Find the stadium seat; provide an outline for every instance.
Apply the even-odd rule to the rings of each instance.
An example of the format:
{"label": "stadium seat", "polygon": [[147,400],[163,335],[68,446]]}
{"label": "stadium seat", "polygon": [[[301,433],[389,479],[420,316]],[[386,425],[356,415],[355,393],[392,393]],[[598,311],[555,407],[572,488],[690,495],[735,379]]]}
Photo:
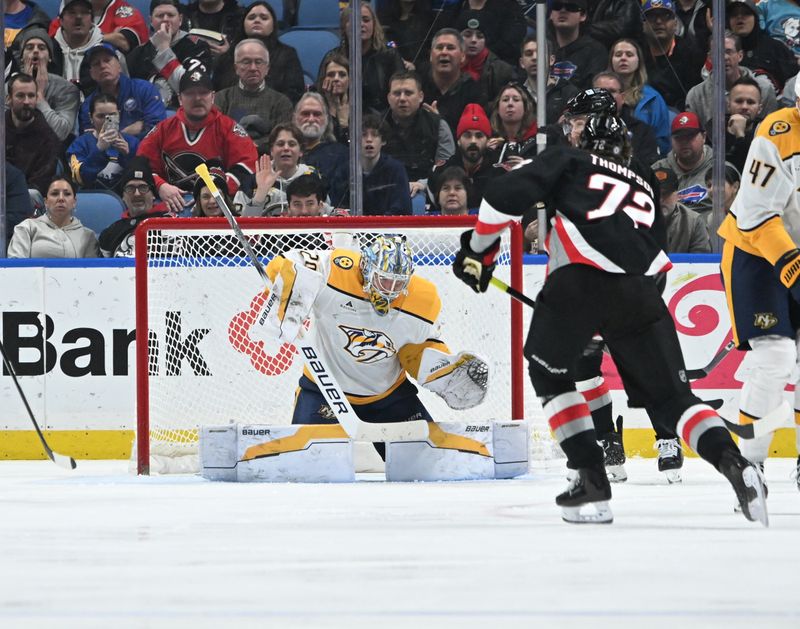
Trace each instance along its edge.
{"label": "stadium seat", "polygon": [[411,198],[412,206],[412,215],[419,216],[426,214],[426,195],[423,193],[418,193]]}
{"label": "stadium seat", "polygon": [[61,0],[36,0],[37,6],[47,13],[50,18],[54,18],[58,16],[61,2]]}
{"label": "stadium seat", "polygon": [[306,79],[307,84],[315,83],[321,61],[327,52],[340,44],[339,38],[331,32],[326,30],[320,30],[297,28],[288,31],[279,36],[279,40],[285,44],[294,47],[297,51]]}
{"label": "stadium seat", "polygon": [[340,12],[338,0],[300,0],[298,9],[297,22],[297,26],[301,28],[338,29],[340,25]]}
{"label": "stadium seat", "polygon": [[93,230],[98,236],[108,226],[120,218],[125,207],[121,198],[112,192],[100,190],[90,190],[86,191],[78,191],[75,215],[83,225]]}

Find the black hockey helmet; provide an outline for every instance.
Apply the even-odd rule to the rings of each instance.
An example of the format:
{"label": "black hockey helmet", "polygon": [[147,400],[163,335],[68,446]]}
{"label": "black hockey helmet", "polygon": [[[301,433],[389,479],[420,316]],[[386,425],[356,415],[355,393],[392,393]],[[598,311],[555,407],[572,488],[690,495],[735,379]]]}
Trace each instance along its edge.
{"label": "black hockey helmet", "polygon": [[582,91],[569,99],[564,109],[563,114],[567,117],[605,113],[611,115],[616,115],[617,111],[616,102],[614,98],[610,92],[603,88],[591,88]]}
{"label": "black hockey helmet", "polygon": [[623,120],[616,116],[603,113],[590,116],[580,137],[578,147],[601,157],[608,159],[625,166],[629,165],[632,154],[632,146],[628,130]]}

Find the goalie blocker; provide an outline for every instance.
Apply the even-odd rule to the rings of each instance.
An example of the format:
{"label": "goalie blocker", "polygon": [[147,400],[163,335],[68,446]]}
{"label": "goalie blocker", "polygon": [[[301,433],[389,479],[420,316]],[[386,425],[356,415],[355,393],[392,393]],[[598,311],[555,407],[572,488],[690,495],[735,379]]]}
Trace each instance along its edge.
{"label": "goalie blocker", "polygon": [[[353,461],[353,444],[340,425],[271,426],[267,425],[231,425],[203,428],[200,437],[201,475],[208,480],[238,482],[350,482],[355,480]],[[529,429],[526,421],[464,423],[429,423],[429,437],[423,441],[387,442],[386,481],[443,481],[511,478],[528,472]]]}

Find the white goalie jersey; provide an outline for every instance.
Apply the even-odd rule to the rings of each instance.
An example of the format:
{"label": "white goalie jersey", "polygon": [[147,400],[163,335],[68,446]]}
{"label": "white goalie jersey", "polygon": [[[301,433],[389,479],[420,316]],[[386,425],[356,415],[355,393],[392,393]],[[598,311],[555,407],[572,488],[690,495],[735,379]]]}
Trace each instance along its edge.
{"label": "white goalie jersey", "polygon": [[[378,315],[363,289],[363,279],[359,269],[360,253],[347,249],[334,249],[326,251],[291,250],[273,259],[267,267],[267,273],[275,284],[273,297],[276,305],[269,316],[274,320],[268,333],[283,342],[292,342],[307,315],[312,321],[310,331],[312,343],[353,405],[366,404],[383,399],[405,382],[408,373],[421,385],[439,394],[452,408],[466,408],[482,401],[486,388],[486,363],[469,353],[452,355],[446,344],[439,338],[441,302],[435,284],[413,274],[406,291],[394,300],[388,314]],[[476,367],[483,370],[481,387],[476,387],[472,381]],[[311,270],[316,278],[304,276]],[[305,375],[314,380],[306,368]]]}

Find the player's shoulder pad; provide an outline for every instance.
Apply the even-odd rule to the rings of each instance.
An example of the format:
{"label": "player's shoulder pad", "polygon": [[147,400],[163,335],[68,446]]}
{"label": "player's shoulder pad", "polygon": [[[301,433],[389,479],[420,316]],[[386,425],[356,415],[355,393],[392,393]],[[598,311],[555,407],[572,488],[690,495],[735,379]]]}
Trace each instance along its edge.
{"label": "player's shoulder pad", "polygon": [[756,136],[767,140],[775,146],[782,161],[800,153],[800,114],[796,107],[779,109],[768,116],[759,125]]}
{"label": "player's shoulder pad", "polygon": [[361,298],[365,297],[363,290],[363,282],[359,268],[361,258],[360,253],[352,250],[341,248],[336,248],[330,251],[330,268],[328,276],[328,285],[339,291]]}
{"label": "player's shoulder pad", "polygon": [[407,295],[393,303],[394,308],[433,324],[437,319],[441,310],[441,300],[435,285],[426,279],[413,274],[407,288]]}

